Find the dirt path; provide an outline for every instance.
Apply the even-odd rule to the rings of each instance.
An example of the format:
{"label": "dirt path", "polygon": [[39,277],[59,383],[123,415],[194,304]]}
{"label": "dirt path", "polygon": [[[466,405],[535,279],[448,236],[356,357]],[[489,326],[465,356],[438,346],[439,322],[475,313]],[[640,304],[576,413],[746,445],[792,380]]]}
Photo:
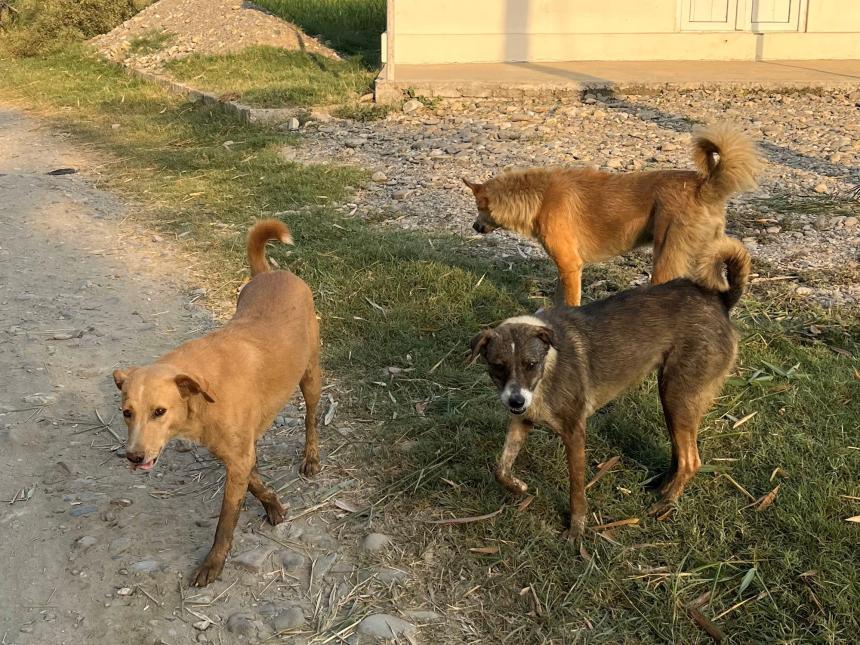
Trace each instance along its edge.
{"label": "dirt path", "polygon": [[[147,361],[212,324],[209,314],[194,303],[202,294],[184,281],[191,271],[168,242],[122,223],[127,206],[83,178],[94,164],[58,137],[19,113],[0,108],[0,358],[0,497],[0,643],[176,643],[257,641],[280,631],[294,635],[281,642],[305,643],[348,626],[345,636],[387,596],[380,592],[370,604],[356,601],[380,578],[390,590],[395,575],[357,547],[363,534],[333,529],[316,512],[304,513],[358,487],[331,458],[313,483],[297,476],[297,455],[301,445],[300,411],[290,406],[260,445],[260,466],[297,519],[274,528],[264,524],[261,508],[249,497],[237,528],[234,551],[220,581],[204,590],[186,590],[188,576],[210,546],[220,502],[223,468],[203,450],[171,451],[151,476],[133,476],[123,458],[124,428],[116,414],[118,398],[109,374],[117,366]],[[83,173],[57,176],[45,174],[61,167],[79,168]],[[332,448],[323,441],[324,459]]]}

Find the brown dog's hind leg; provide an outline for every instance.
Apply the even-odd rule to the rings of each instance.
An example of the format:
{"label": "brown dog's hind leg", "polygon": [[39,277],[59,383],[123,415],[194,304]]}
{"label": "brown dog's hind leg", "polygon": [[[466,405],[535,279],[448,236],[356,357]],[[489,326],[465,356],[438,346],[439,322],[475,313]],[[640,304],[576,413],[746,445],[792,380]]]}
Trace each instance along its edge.
{"label": "brown dog's hind leg", "polygon": [[243,462],[227,465],[227,474],[222,505],[213,545],[208,554],[194,576],[193,585],[199,587],[204,587],[215,581],[222,570],[227,556],[231,548],[235,527],[237,523],[242,501],[248,489],[249,479],[253,465],[253,461]]}
{"label": "brown dog's hind leg", "polygon": [[511,492],[518,494],[525,494],[528,488],[526,484],[512,474],[512,466],[524,444],[533,424],[512,416],[509,423],[503,450],[494,474],[498,483]]}
{"label": "brown dog's hind leg", "polygon": [[306,405],[306,416],[305,421],[306,435],[303,461],[300,468],[302,474],[309,477],[316,475],[320,470],[319,444],[316,417],[321,389],[321,373],[317,356],[313,356],[306,372],[300,382],[300,386]]}
{"label": "brown dog's hind leg", "polygon": [[268,520],[272,525],[277,525],[284,521],[286,517],[285,510],[274,491],[262,481],[255,466],[249,477],[248,489],[262,504],[266,512]]}
{"label": "brown dog's hind leg", "polygon": [[586,523],[587,504],[585,494],[585,440],[586,420],[581,418],[568,425],[559,434],[565,447],[569,476],[570,527],[566,534],[569,540],[575,540],[583,535]]}

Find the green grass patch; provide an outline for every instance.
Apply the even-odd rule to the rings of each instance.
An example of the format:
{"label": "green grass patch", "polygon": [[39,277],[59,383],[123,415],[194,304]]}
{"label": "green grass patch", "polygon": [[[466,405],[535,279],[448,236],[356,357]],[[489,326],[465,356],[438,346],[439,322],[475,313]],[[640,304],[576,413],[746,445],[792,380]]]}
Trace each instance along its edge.
{"label": "green grass patch", "polygon": [[310,35],[318,37],[338,52],[347,56],[356,57],[368,68],[377,68],[380,63],[380,36],[386,29],[386,0],[260,0],[256,3],[277,15],[297,25]]}
{"label": "green grass patch", "polygon": [[199,88],[232,96],[245,103],[257,107],[305,107],[354,101],[360,96],[372,90],[373,74],[354,61],[337,61],[319,55],[288,51],[272,47],[259,46],[246,49],[240,52],[221,56],[195,55],[168,63],[167,68],[177,80],[186,81]]}
{"label": "green grass patch", "polygon": [[[374,507],[374,518],[395,518],[407,559],[427,572],[413,588],[475,629],[487,643],[594,642],[619,643],[708,642],[682,606],[707,591],[712,595],[701,611],[720,625],[732,642],[848,642],[859,629],[860,582],[856,570],[858,526],[844,520],[860,512],[860,381],[857,377],[860,327],[856,317],[809,308],[776,286],[757,287],[735,312],[742,338],[738,366],[700,432],[700,449],[707,468],[691,483],[672,521],[642,520],[641,525],[586,539],[583,553],[560,540],[567,488],[561,444],[547,432],[535,432],[515,468],[536,498],[521,511],[492,480],[491,468],[501,448],[505,418],[483,369],[462,367],[468,341],[481,326],[537,307],[555,272],[548,263],[498,261],[458,237],[389,230],[343,216],[332,206],[367,176],[358,168],[288,164],[277,152],[293,140],[273,130],[243,125],[216,111],[194,106],[102,63],[70,53],[42,59],[0,60],[0,94],[16,96],[117,161],[102,168],[108,188],[124,192],[145,206],[134,214],[142,223],[167,234],[180,232],[191,250],[199,251],[212,291],[228,300],[245,273],[244,234],[253,218],[281,213],[297,240],[294,249],[275,248],[272,255],[311,284],[322,321],[325,369],[345,386],[339,413],[364,426],[373,441],[350,448],[385,500]],[[653,378],[594,417],[589,425],[589,466],[619,455],[622,464],[588,491],[593,524],[640,515],[651,499],[642,483],[668,466],[669,448]],[[635,272],[635,263],[589,267],[584,284],[606,278],[609,291],[624,286]],[[454,527],[427,526],[422,519],[483,514],[504,508],[490,520]],[[757,498],[780,486],[774,505],[759,513],[726,475]],[[735,429],[732,419],[757,414]]]}

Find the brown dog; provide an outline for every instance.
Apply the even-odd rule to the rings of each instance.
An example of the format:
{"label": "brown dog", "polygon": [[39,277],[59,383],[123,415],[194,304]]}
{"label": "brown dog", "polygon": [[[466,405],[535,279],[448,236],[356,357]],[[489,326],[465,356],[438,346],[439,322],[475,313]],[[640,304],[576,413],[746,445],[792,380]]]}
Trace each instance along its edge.
{"label": "brown dog", "polygon": [[310,477],[320,470],[315,414],[320,396],[319,333],[311,291],[301,279],[287,271],[270,271],[264,250],[268,239],[293,243],[286,225],[276,220],[259,221],[249,232],[247,248],[252,278],[239,295],[236,313],[227,325],[204,337],[189,341],[147,366],[114,371],[113,378],[122,395],[122,410],[128,430],[127,457],[135,470],[151,471],[170,438],[182,437],[204,445],[226,466],[226,480],[220,516],[213,546],[192,580],[198,586],[206,586],[219,576],[229,552],[242,501],[248,490],[262,503],[271,524],[282,523],[286,514],[274,491],[262,481],[256,469],[256,443],[299,385],[306,403],[304,459],[300,471]]}
{"label": "brown dog", "polygon": [[479,214],[472,227],[482,235],[501,227],[539,241],[557,265],[566,305],[580,305],[582,265],[607,259],[648,243],[654,246],[653,285],[679,277],[692,277],[701,283],[716,289],[725,288],[721,276],[693,275],[698,260],[713,253],[712,247],[724,238],[726,200],[734,193],[753,188],[762,163],[755,147],[745,136],[724,124],[694,131],[693,158],[698,171],[669,170],[628,173],[609,173],[585,168],[533,169],[507,172],[482,184],[463,181],[473,190]]}
{"label": "brown dog", "polygon": [[657,367],[659,371],[659,392],[672,445],[672,466],[660,489],[663,497],[650,511],[657,514],[677,499],[701,465],[696,442],[698,426],[733,365],[738,341],[728,313],[741,297],[750,269],[749,254],[741,244],[727,238],[709,262],[711,272],[726,264],[729,287],[719,292],[681,278],[662,285],[637,288],[579,308],[558,307],[538,315],[509,318],[494,329],[481,332],[471,341],[472,361],[483,355],[502,402],[511,413],[504,448],[495,473],[498,483],[520,495],[527,490],[526,484],[512,475],[512,466],[533,424],[545,425],[561,437],[566,450],[570,484],[570,538],[582,535],[586,520],[585,479],[585,429],[588,416],[625,390],[639,383]]}

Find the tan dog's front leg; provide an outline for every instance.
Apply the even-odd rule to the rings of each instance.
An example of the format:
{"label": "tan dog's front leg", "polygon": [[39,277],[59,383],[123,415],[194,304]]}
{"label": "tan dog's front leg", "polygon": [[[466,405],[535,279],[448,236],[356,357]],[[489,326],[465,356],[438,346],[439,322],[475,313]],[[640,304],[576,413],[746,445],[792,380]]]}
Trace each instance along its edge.
{"label": "tan dog's front leg", "polygon": [[587,506],[585,494],[585,432],[586,424],[585,419],[580,419],[564,428],[560,435],[565,447],[569,474],[569,485],[570,527],[567,535],[568,539],[577,539],[585,532]]}
{"label": "tan dog's front leg", "polygon": [[583,262],[578,252],[565,245],[569,243],[569,236],[563,235],[557,235],[545,240],[545,248],[557,267],[566,305],[571,306],[579,306],[581,299],[581,277]]}
{"label": "tan dog's front leg", "polygon": [[495,477],[498,483],[510,491],[517,494],[525,494],[528,488],[526,484],[512,474],[512,467],[532,427],[531,423],[512,416],[509,423],[506,437],[501,457],[495,471]]}
{"label": "tan dog's front leg", "polygon": [[248,489],[251,466],[227,466],[226,480],[220,515],[212,548],[195,574],[193,584],[198,587],[204,587],[216,580],[223,568],[227,556],[231,548],[234,531],[237,523],[241,504]]}

